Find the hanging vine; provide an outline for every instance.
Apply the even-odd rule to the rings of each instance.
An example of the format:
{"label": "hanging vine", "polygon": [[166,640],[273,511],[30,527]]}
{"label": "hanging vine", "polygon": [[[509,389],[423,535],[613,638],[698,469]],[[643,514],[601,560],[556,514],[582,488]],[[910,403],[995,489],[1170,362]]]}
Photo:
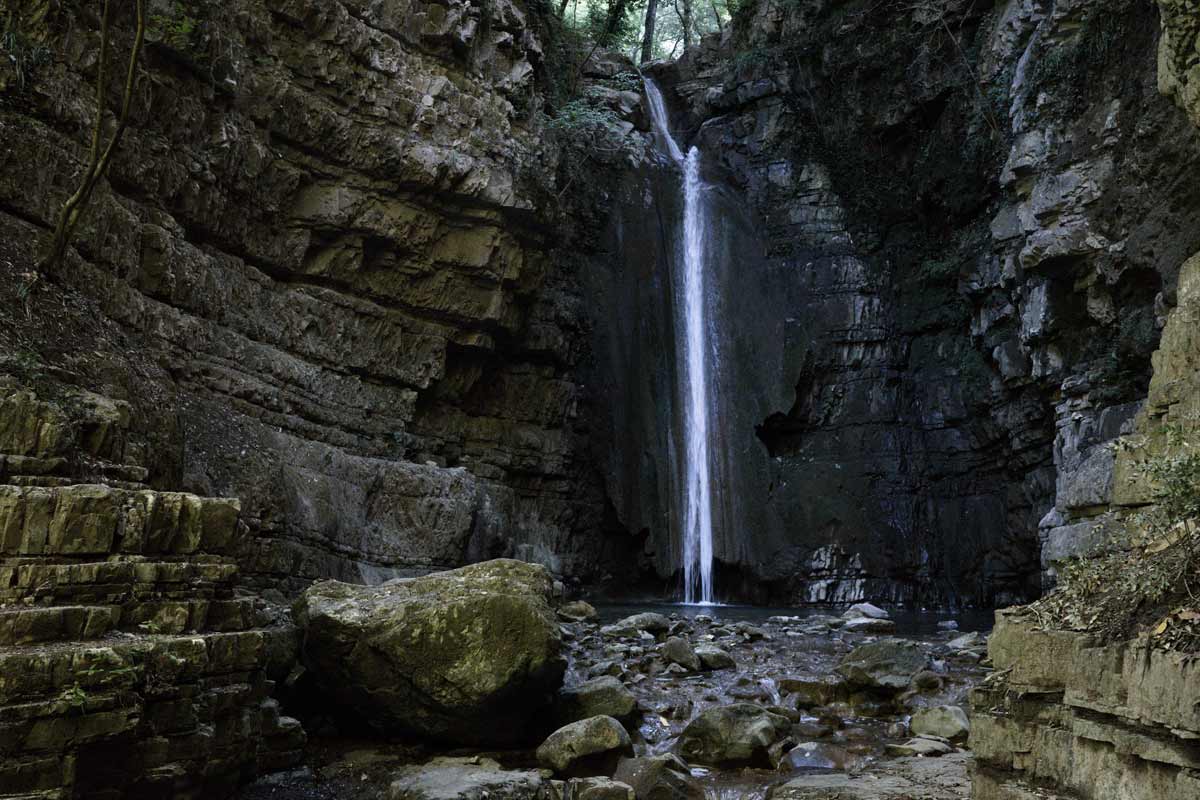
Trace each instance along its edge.
{"label": "hanging vine", "polygon": [[108,72],[112,0],[105,0],[102,14],[100,54],[96,84],[97,112],[92,134],[88,166],[78,187],[61,208],[45,257],[41,260],[40,269],[47,270],[61,261],[72,235],[89,203],[95,186],[105,174],[126,127],[137,79],[136,67],[142,48],[146,31],[145,0],[136,0],[136,30],[125,79],[121,104],[116,128],[107,145],[102,148],[104,109],[104,91]]}

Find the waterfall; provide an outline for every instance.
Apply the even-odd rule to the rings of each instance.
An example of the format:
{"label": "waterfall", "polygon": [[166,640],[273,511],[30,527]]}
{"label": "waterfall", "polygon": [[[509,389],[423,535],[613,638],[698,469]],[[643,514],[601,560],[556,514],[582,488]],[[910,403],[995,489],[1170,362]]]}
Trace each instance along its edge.
{"label": "waterfall", "polygon": [[652,80],[645,78],[645,87],[655,131],[670,157],[684,171],[682,185],[684,206],[681,257],[676,259],[679,269],[676,309],[677,350],[681,358],[679,396],[683,407],[684,453],[682,479],[675,483],[683,488],[681,541],[683,554],[684,598],[686,603],[714,603],[713,567],[713,499],[709,425],[711,417],[709,359],[714,351],[710,348],[705,268],[708,253],[705,238],[707,222],[706,187],[700,175],[701,153],[694,145],[685,157],[669,131],[667,114],[662,95]]}

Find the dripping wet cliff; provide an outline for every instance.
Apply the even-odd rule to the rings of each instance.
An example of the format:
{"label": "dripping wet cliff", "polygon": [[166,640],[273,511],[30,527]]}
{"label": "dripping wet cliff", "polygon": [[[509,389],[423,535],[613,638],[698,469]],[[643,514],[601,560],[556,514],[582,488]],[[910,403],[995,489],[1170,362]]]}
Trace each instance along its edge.
{"label": "dripping wet cliff", "polygon": [[[712,232],[723,252],[711,259],[718,357],[714,374],[720,490],[727,499],[714,535],[719,587],[732,596],[815,602],[870,597],[919,602],[1001,604],[1035,596],[1054,583],[1057,565],[1092,543],[1089,533],[1113,491],[1111,441],[1129,431],[1147,393],[1152,354],[1173,305],[1179,267],[1200,246],[1199,195],[1187,176],[1200,157],[1195,121],[1175,102],[1191,85],[1160,64],[1160,44],[1187,14],[1142,3],[940,3],[916,7],[825,2],[745,6],[725,35],[710,37],[676,63],[652,66],[682,146],[699,145],[721,206]],[[647,531],[656,567],[666,576],[678,565],[667,459],[675,417],[669,375],[676,362],[665,281],[669,242],[662,219],[678,216],[652,170],[625,178],[607,237],[614,259],[598,260],[594,293],[607,309],[597,353],[610,387],[601,406],[614,447],[604,461],[610,494],[628,528]]]}

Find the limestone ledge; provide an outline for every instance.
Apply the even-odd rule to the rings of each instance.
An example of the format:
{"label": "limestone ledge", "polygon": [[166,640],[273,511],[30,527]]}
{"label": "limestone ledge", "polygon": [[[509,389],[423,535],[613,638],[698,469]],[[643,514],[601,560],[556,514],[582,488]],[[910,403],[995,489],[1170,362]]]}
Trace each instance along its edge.
{"label": "limestone ledge", "polygon": [[973,800],[1017,800],[1035,797],[1034,788],[1049,785],[1066,797],[1095,800],[1120,796],[1132,800],[1183,800],[1200,795],[1200,712],[1193,701],[1200,689],[1200,663],[1188,655],[1152,649],[1147,639],[1103,645],[1087,634],[1042,628],[1033,615],[1018,611],[997,613],[997,624],[988,644],[996,673],[972,694],[972,727],[969,744],[976,757],[972,794]]}

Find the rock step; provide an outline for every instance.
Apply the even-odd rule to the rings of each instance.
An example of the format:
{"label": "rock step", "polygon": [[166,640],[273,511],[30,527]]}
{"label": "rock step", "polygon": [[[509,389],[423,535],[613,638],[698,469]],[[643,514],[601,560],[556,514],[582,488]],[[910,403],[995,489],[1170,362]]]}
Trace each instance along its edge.
{"label": "rock step", "polygon": [[0,484],[0,556],[104,556],[112,554],[169,554],[184,555],[198,553],[227,554],[237,546],[237,519],[241,504],[231,499],[205,498],[190,494],[147,490],[131,491],[98,484],[78,484],[64,487],[25,487]]}
{"label": "rock step", "polygon": [[0,608],[0,645],[21,645],[52,641],[97,639],[107,634],[115,628],[121,616],[120,608],[108,606],[66,606],[41,608]]}
{"label": "rock step", "polygon": [[176,635],[131,635],[103,641],[62,641],[30,646],[0,646],[0,719],[6,718],[5,706],[52,699],[77,685],[84,690],[114,690],[148,676],[163,686],[192,682],[211,677],[229,678],[243,672],[271,667],[285,671],[297,647],[296,629],[290,627],[271,627],[232,632],[216,632]]}
{"label": "rock step", "polygon": [[228,595],[238,574],[237,565],[224,561],[155,561],[118,557],[114,560],[61,563],[48,563],[41,559],[11,559],[0,563],[0,603],[123,604],[131,600],[179,599],[210,599]]}
{"label": "rock step", "polygon": [[124,608],[114,605],[88,605],[25,607],[0,607],[0,645],[19,645],[56,641],[97,639],[115,630],[156,634],[178,635],[187,632],[226,632],[244,630],[254,625],[254,601],[250,597],[224,600],[174,600],[130,603]]}
{"label": "rock step", "polygon": [[[91,788],[133,782],[126,790],[140,797],[175,797],[179,775],[209,775],[211,767],[248,762],[286,768],[299,762],[307,739],[298,721],[279,715],[278,704],[267,697],[272,685],[260,672],[249,671],[225,680],[200,680],[193,683],[166,686],[124,685],[115,690],[75,688],[52,700],[4,707],[0,715],[0,797],[89,797]],[[228,776],[216,776],[221,790],[212,796],[227,796],[241,778],[235,769]]]}
{"label": "rock step", "polygon": [[120,625],[122,630],[159,634],[178,635],[187,632],[231,632],[245,630],[254,626],[254,600],[249,597],[223,600],[174,600],[132,603],[122,614]]}

